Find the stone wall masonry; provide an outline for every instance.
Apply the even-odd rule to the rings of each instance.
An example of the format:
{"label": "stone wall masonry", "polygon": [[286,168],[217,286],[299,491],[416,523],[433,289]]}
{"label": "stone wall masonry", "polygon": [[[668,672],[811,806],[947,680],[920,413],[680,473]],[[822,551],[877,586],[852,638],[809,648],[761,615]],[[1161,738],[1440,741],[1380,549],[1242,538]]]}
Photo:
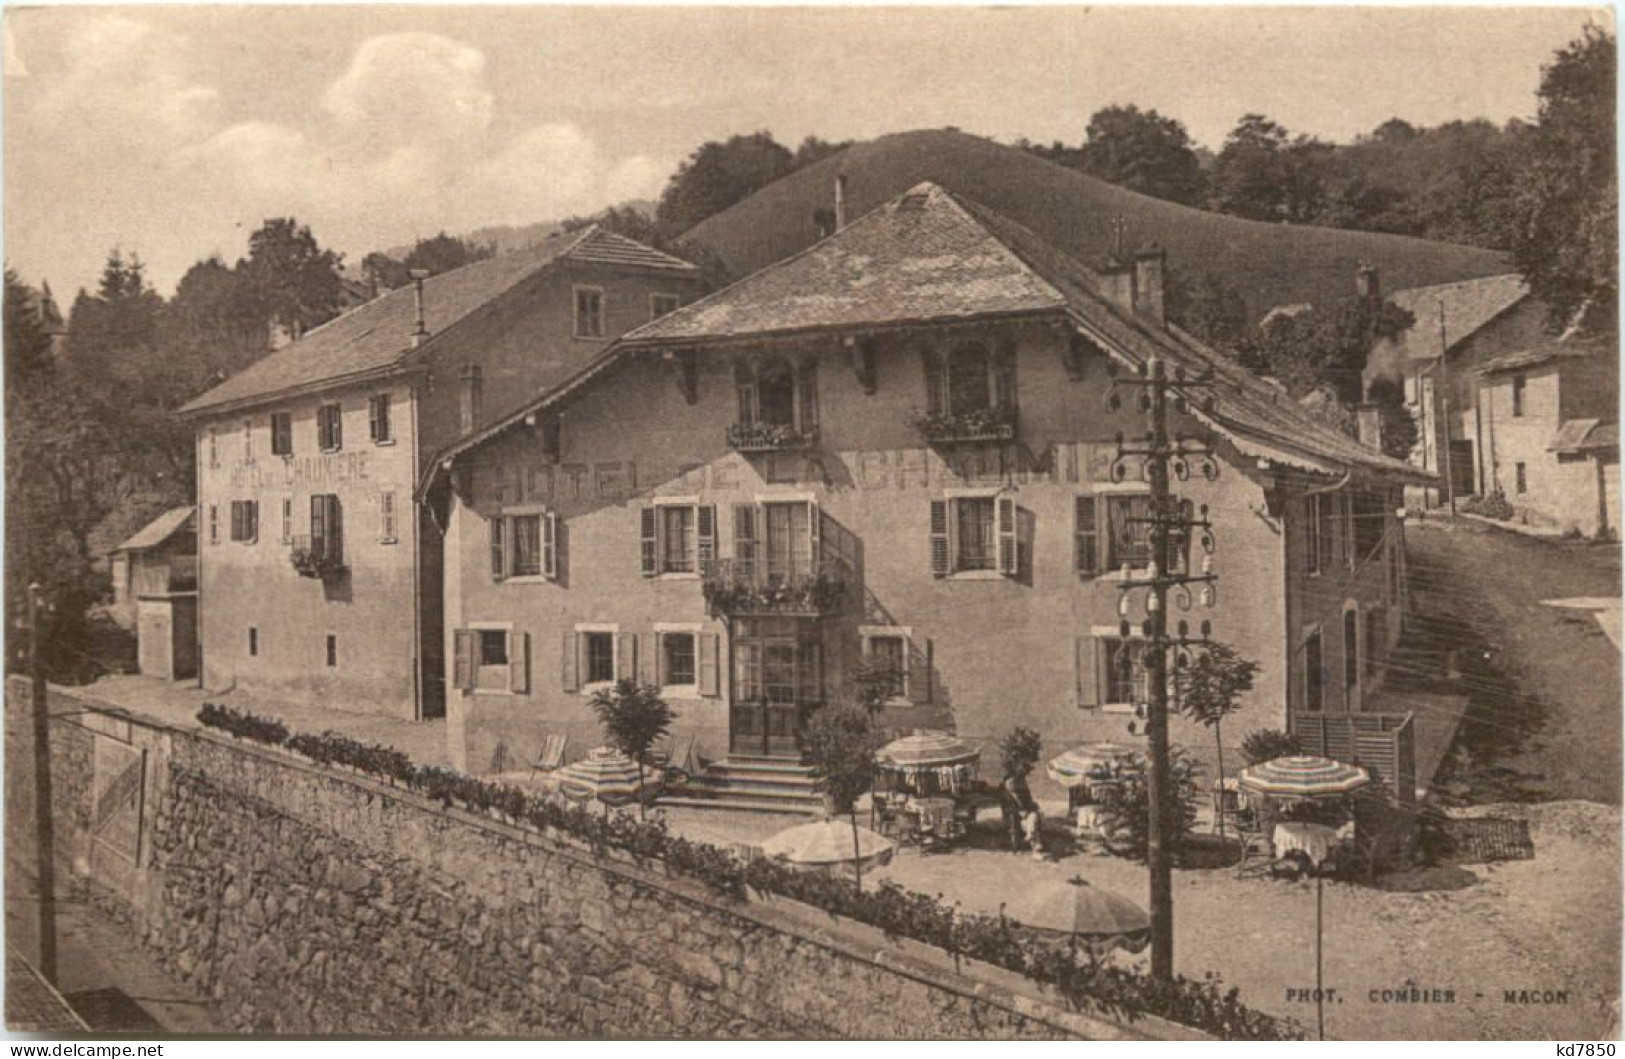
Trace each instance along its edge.
{"label": "stone wall masonry", "polygon": [[[781,898],[734,903],[617,852],[594,852],[564,835],[539,833],[441,805],[374,779],[208,732],[182,731],[123,717],[150,753],[139,878],[99,892],[173,971],[212,996],[241,1032],[289,1034],[757,1038],[1091,1039],[1196,1038],[1194,1032],[1150,1018],[1124,1023],[1063,1008],[1025,978],[976,964],[958,969],[949,955]],[[79,751],[56,757],[60,793],[88,789],[65,774],[91,766],[89,756]],[[78,745],[90,728],[63,717],[53,736]]]}

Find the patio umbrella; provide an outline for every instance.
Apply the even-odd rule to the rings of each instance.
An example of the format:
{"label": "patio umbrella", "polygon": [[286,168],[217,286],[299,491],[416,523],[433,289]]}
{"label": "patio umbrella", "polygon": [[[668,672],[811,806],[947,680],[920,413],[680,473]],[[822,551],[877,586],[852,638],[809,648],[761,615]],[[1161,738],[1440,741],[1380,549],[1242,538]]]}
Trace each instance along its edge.
{"label": "patio umbrella", "polygon": [[946,733],[928,730],[916,730],[912,734],[892,741],[877,752],[877,759],[889,767],[900,770],[926,770],[972,763],[979,757],[979,750]]}
{"label": "patio umbrella", "polygon": [[1048,763],[1046,770],[1051,779],[1067,788],[1082,786],[1091,780],[1107,778],[1115,764],[1131,760],[1137,753],[1132,747],[1112,742],[1097,742],[1082,745],[1068,750]]}
{"label": "patio umbrella", "polygon": [[[783,857],[792,864],[820,868],[853,863],[854,857],[854,836],[850,821],[843,819],[828,818],[823,820],[794,826],[773,835],[764,841],[760,847],[764,856],[771,858]],[[888,863],[894,848],[893,843],[873,831],[860,827],[857,831],[858,863],[863,867]]]}
{"label": "patio umbrella", "polygon": [[1099,955],[1116,948],[1131,952],[1142,952],[1150,943],[1150,921],[1146,912],[1130,900],[1107,890],[1099,889],[1077,876],[1063,882],[1051,882],[1029,890],[1005,904],[1005,915],[1023,925],[1051,936],[1076,938],[1080,944]]}
{"label": "patio umbrella", "polygon": [[1371,776],[1366,769],[1323,757],[1310,755],[1295,755],[1277,758],[1244,768],[1239,777],[1240,786],[1261,794],[1294,797],[1315,797],[1348,794],[1369,784]]}
{"label": "patio umbrella", "polygon": [[[596,798],[608,804],[637,801],[639,776],[636,763],[620,752],[604,746],[591,751],[586,758],[563,767],[556,774],[560,790],[567,795],[582,799]],[[663,777],[658,769],[645,768],[643,776],[643,792],[646,799],[660,790]]]}

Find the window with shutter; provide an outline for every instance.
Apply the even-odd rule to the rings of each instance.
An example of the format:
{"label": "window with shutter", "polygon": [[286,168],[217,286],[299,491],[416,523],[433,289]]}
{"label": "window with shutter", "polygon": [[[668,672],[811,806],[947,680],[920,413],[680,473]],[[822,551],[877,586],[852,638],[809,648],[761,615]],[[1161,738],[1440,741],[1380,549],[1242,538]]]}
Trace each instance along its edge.
{"label": "window with shutter", "polygon": [[382,543],[391,544],[397,541],[396,529],[395,494],[391,491],[384,491],[379,494],[380,538]]}
{"label": "window with shutter", "polygon": [[1101,572],[1099,546],[1097,499],[1091,495],[1079,495],[1075,501],[1075,557],[1077,574],[1081,577],[1092,577]]}
{"label": "window with shutter", "polygon": [[709,570],[716,556],[715,506],[701,504],[696,510],[697,559],[701,573]]}
{"label": "window with shutter", "polygon": [[952,566],[949,536],[949,523],[948,500],[932,500],[930,504],[930,552],[931,572],[934,577],[947,577],[952,571]]}
{"label": "window with shutter", "polygon": [[326,555],[333,564],[341,564],[344,559],[344,542],[342,509],[339,496],[332,494],[327,494],[323,497],[326,513],[327,536]]}
{"label": "window with shutter", "polygon": [[501,581],[507,576],[505,532],[505,520],[500,516],[494,516],[488,520],[489,534],[489,550],[492,578]]}
{"label": "window with shutter", "polygon": [[369,398],[369,436],[374,443],[385,444],[393,441],[391,417],[391,400],[389,394],[378,394]]}
{"label": "window with shutter", "polygon": [[273,455],[291,455],[293,450],[292,438],[291,413],[272,413],[271,418],[271,450]]}
{"label": "window with shutter", "polygon": [[339,404],[327,404],[318,408],[318,433],[319,447],[325,451],[335,451],[342,448],[342,431],[341,408]]}
{"label": "window with shutter", "polygon": [[257,542],[258,536],[258,500],[247,502],[247,515],[248,523],[246,540],[250,542]]}
{"label": "window with shutter", "polygon": [[756,390],[754,374],[749,364],[744,361],[737,361],[735,365],[735,377],[738,406],[737,411],[738,424],[743,427],[753,426],[757,421],[756,400]]}
{"label": "window with shutter", "polygon": [[741,503],[733,506],[734,530],[734,563],[737,576],[748,580],[754,578],[758,556],[757,507],[753,504]]}
{"label": "window with shutter", "polygon": [[512,577],[538,577],[542,571],[542,519],[539,514],[510,516],[507,520],[510,554],[509,569]]}
{"label": "window with shutter", "polygon": [[1016,503],[1013,497],[998,497],[997,502],[999,571],[1006,576],[1015,576],[1019,573],[1020,561]]}
{"label": "window with shutter", "polygon": [[698,691],[701,696],[714,697],[720,695],[720,637],[715,634],[702,634],[697,637],[699,653],[698,660]]}
{"label": "window with shutter", "polygon": [[310,519],[310,544],[312,555],[319,559],[326,557],[327,534],[325,497],[319,494],[311,496]]}
{"label": "window with shutter", "polygon": [[1078,707],[1094,707],[1101,703],[1098,669],[1100,642],[1093,637],[1079,636],[1074,641],[1075,698]]}
{"label": "window with shutter", "polygon": [[528,632],[510,633],[509,642],[509,691],[513,694],[528,694],[530,689],[529,685],[530,675],[530,637]]}
{"label": "window with shutter", "polygon": [[640,509],[640,538],[641,572],[643,577],[655,577],[659,572],[658,510],[654,507],[650,506]]}
{"label": "window with shutter", "polygon": [[558,531],[556,513],[548,512],[544,515],[542,524],[543,534],[543,575],[550,580],[557,580],[559,567],[558,558]]}
{"label": "window with shutter", "polygon": [[1108,530],[1107,538],[1107,565],[1112,569],[1143,569],[1150,564],[1152,550],[1151,525],[1140,520],[1149,518],[1152,514],[1151,497],[1144,494],[1113,494],[1106,497]]}

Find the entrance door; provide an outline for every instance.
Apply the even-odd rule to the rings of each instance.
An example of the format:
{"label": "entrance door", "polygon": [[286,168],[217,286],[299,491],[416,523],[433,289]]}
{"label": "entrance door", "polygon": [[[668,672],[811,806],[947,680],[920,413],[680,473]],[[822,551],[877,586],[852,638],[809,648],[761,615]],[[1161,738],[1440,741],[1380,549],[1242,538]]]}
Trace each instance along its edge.
{"label": "entrance door", "polygon": [[794,758],[799,756],[799,731],[805,710],[819,703],[821,683],[821,649],[810,637],[817,631],[802,629],[802,623],[792,620],[747,619],[737,622],[732,640],[734,665],[733,698],[730,710],[730,752],[734,754]]}

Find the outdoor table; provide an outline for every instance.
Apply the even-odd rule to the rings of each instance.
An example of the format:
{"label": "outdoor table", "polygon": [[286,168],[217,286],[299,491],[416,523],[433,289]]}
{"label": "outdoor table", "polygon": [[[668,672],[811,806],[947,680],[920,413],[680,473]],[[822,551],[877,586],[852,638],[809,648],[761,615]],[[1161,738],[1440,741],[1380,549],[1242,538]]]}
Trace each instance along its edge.
{"label": "outdoor table", "polygon": [[1329,856],[1339,842],[1338,830],[1323,825],[1305,822],[1282,822],[1276,824],[1273,834],[1273,844],[1276,858],[1281,858],[1295,852],[1307,857],[1311,865],[1318,868]]}
{"label": "outdoor table", "polygon": [[938,840],[946,840],[953,837],[955,801],[951,798],[917,797],[910,800],[909,809],[919,817],[922,832],[927,831]]}

